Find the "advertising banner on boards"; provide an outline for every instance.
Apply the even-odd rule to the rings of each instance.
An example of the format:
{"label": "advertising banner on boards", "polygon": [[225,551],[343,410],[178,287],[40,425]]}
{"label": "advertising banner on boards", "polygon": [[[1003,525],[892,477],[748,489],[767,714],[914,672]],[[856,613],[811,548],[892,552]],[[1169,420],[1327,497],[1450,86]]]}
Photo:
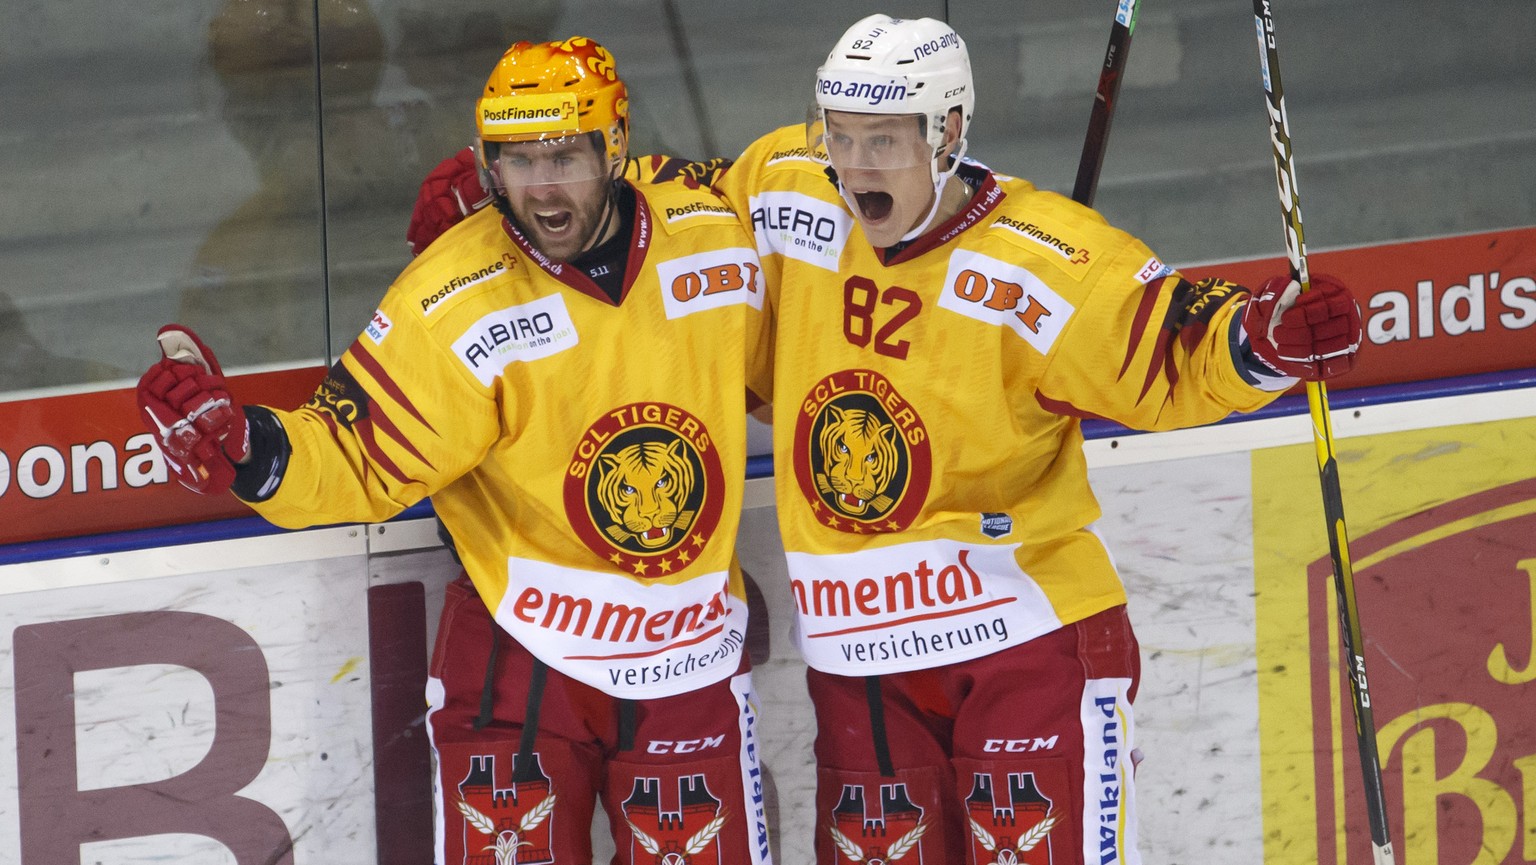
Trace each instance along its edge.
{"label": "advertising banner on boards", "polygon": [[[1365,637],[1364,659],[1392,833],[1399,862],[1469,862],[1511,865],[1536,859],[1536,725],[1536,605],[1536,440],[1536,417],[1349,438],[1338,449],[1358,608]],[[1257,637],[1266,865],[1368,865],[1372,860],[1347,665],[1340,657],[1339,619],[1312,444],[1257,451],[1253,456]]]}
{"label": "advertising banner on boards", "polygon": [[[1365,323],[1365,341],[1357,369],[1329,386],[1335,390],[1536,367],[1536,227],[1310,253],[1312,271],[1337,275],[1357,292]],[[229,498],[203,499],[180,488],[170,477],[139,421],[133,389],[0,402],[0,514],[0,545],[248,515],[248,511]],[[292,408],[305,403],[325,372],[321,366],[233,377],[231,390],[240,401]],[[1283,257],[1182,268],[1191,280],[1216,275],[1256,288],[1266,277],[1287,272]]]}

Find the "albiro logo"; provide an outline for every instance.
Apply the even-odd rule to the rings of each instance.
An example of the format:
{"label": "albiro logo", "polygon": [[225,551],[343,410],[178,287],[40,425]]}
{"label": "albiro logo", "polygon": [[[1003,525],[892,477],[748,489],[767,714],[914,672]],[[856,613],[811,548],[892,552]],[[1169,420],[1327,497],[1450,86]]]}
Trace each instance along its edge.
{"label": "albiro logo", "polygon": [[560,295],[556,294],[517,306],[494,311],[484,316],[468,328],[453,344],[454,351],[482,384],[488,387],[510,363],[535,361],[574,347],[579,341],[575,326]]}

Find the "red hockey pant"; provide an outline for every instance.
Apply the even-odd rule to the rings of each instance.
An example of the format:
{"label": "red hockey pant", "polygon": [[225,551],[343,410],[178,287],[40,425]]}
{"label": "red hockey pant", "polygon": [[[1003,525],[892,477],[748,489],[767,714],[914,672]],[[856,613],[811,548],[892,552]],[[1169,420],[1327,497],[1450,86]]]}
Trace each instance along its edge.
{"label": "red hockey pant", "polygon": [[[758,756],[757,709],[746,661],[733,678],[690,692],[662,698],[628,701],[618,699],[547,668],[497,626],[467,577],[449,584],[431,667],[428,723],[436,773],[436,860],[439,865],[589,865],[592,861],[590,834],[596,801],[601,801],[609,817],[620,865],[674,861],[726,865],[770,863]],[[536,730],[522,761],[524,730],[531,725]],[[537,724],[526,723],[535,708]]]}
{"label": "red hockey pant", "polygon": [[1131,708],[1140,674],[1139,649],[1123,605],[990,656],[931,669],[867,678],[837,676],[810,670],[808,680],[818,722],[815,754],[818,766],[816,846],[817,865],[843,865],[877,860],[928,865],[1011,863],[1035,865],[1136,865],[1135,812],[1132,789],[1134,730]]}

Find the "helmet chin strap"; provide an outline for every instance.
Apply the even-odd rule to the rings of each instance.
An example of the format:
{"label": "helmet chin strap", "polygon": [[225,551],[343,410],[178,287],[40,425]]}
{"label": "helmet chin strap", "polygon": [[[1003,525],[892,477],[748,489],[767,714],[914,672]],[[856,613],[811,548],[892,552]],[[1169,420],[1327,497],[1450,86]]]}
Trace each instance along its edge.
{"label": "helmet chin strap", "polygon": [[938,170],[938,154],[930,163],[930,173],[934,188],[933,202],[926,216],[900,239],[901,243],[909,242],[923,235],[927,230],[935,217],[940,206],[944,187],[948,180],[955,175],[969,143],[963,138],[959,141],[956,153],[950,157],[950,163],[947,169],[942,172]]}
{"label": "helmet chin strap", "polygon": [[603,218],[598,228],[592,233],[587,242],[572,258],[576,258],[586,253],[601,243],[618,209],[619,184],[622,178],[622,162],[620,162],[615,173],[611,176],[607,195],[605,200]]}

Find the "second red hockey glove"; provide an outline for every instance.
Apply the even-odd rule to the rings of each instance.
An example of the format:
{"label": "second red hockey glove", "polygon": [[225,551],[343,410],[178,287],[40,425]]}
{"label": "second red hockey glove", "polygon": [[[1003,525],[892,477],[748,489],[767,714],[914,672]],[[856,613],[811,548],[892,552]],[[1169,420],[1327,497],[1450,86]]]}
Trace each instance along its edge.
{"label": "second red hockey glove", "polygon": [[466,147],[444,160],[426,176],[420,187],[406,236],[412,255],[419,255],[432,241],[469,215],[489,205],[492,198],[483,188],[480,180],[475,152],[472,147]]}
{"label": "second red hockey glove", "polygon": [[193,332],[179,325],[172,324],[162,327],[157,335],[163,358],[144,373],[137,386],[137,400],[147,429],[154,435],[171,469],[185,487],[201,494],[222,493],[235,481],[235,465],[250,456],[250,432],[243,408],[231,399],[218,360]]}
{"label": "second red hockey glove", "polygon": [[1342,375],[1354,368],[1363,335],[1361,315],[1357,304],[1350,292],[1341,282],[1329,276],[1313,275],[1309,292],[1302,293],[1298,282],[1285,276],[1271,277],[1256,291],[1246,305],[1241,324],[1249,339],[1253,353],[1266,365],[1278,373],[1308,381],[1318,381]]}

